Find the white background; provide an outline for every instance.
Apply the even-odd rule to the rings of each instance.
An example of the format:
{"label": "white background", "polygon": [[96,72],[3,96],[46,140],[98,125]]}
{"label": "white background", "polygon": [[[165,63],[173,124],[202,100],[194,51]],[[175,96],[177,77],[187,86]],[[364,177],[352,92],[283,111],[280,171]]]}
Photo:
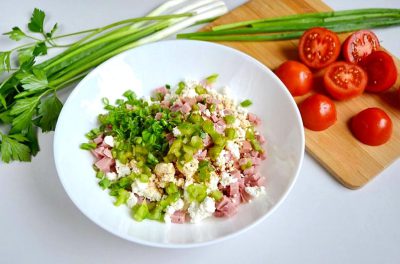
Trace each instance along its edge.
{"label": "white background", "polygon": [[[78,211],[66,195],[57,177],[53,159],[53,132],[39,137],[42,150],[31,163],[0,164],[0,263],[190,263],[381,263],[400,263],[400,161],[393,164],[374,180],[362,189],[355,191],[348,190],[339,184],[315,161],[307,155],[295,187],[281,207],[265,221],[242,235],[221,243],[206,247],[182,250],[160,249],[141,246],[121,239],[110,234],[96,226]],[[33,8],[38,7],[46,11],[51,22],[59,22],[61,32],[70,32],[99,26],[130,17],[141,16],[161,2],[161,0],[67,0],[13,0],[0,0],[1,15],[0,32],[6,32],[14,26],[25,26]],[[328,4],[335,9],[343,9],[367,7],[391,7],[400,8],[400,0],[351,0],[327,0]],[[400,27],[388,29],[375,30],[383,45],[396,56],[400,57]],[[9,48],[11,44],[5,37],[0,37],[0,50]],[[243,0],[225,0],[231,9],[243,2]]]}

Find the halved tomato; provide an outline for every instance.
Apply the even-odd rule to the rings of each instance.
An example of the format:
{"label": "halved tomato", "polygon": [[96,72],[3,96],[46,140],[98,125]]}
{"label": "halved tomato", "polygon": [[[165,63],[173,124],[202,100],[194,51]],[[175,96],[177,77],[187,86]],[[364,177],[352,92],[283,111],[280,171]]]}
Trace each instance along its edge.
{"label": "halved tomato", "polygon": [[342,54],[346,61],[353,63],[358,63],[373,52],[380,48],[380,44],[378,39],[376,35],[372,31],[366,30],[360,30],[350,35],[345,41],[342,46]]}
{"label": "halved tomato", "polygon": [[327,91],[334,99],[341,100],[347,100],[362,94],[368,82],[368,78],[366,72],[360,67],[354,64],[339,61],[332,64],[328,67],[324,75],[324,85]]}
{"label": "halved tomato", "polygon": [[321,27],[316,27],[305,31],[300,39],[298,48],[299,50],[299,56],[302,62],[311,68],[315,68],[317,69],[325,67],[335,61],[338,57],[340,53],[340,41],[336,33]]}
{"label": "halved tomato", "polygon": [[296,61],[288,60],[280,65],[275,72],[275,73],[285,85],[288,89],[292,96],[300,96],[305,94],[309,92],[312,87],[313,77],[312,73],[308,67],[301,63]]}
{"label": "halved tomato", "polygon": [[387,90],[392,87],[395,83],[397,78],[397,71],[396,66],[392,57],[387,53],[383,51],[375,51],[365,58],[360,64],[364,68],[368,75],[368,82],[366,90],[372,92],[381,92]]}
{"label": "halved tomato", "polygon": [[334,103],[331,99],[326,96],[319,94],[313,94],[307,98],[299,104],[299,110],[305,127],[311,130],[317,131],[321,131],[327,129],[335,123],[337,119],[337,115],[336,108]]}

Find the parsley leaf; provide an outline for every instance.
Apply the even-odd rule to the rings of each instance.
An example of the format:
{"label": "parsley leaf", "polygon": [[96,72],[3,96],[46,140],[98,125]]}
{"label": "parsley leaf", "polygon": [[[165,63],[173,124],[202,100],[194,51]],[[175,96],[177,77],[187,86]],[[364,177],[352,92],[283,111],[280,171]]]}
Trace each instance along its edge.
{"label": "parsley leaf", "polygon": [[28,129],[27,133],[26,134],[27,139],[29,140],[27,144],[29,146],[31,151],[31,155],[36,156],[40,149],[37,134],[37,127],[32,124],[31,125]]}
{"label": "parsley leaf", "polygon": [[33,32],[39,33],[43,33],[44,32],[43,27],[45,17],[45,13],[41,10],[37,8],[35,8],[31,17],[30,21],[28,25],[29,30]]}
{"label": "parsley leaf", "polygon": [[21,73],[17,74],[17,76],[20,80],[22,84],[22,87],[26,90],[39,90],[44,89],[48,87],[48,81],[46,75],[46,73],[42,70],[37,69],[33,69],[31,73]]}
{"label": "parsley leaf", "polygon": [[63,105],[56,95],[47,98],[42,101],[38,108],[39,112],[38,113],[37,125],[42,128],[43,133],[44,132],[53,131],[55,128],[59,114],[61,110]]}
{"label": "parsley leaf", "polygon": [[9,51],[5,51],[7,52],[0,52],[0,73],[7,71],[10,71],[11,68],[10,59],[11,52]]}
{"label": "parsley leaf", "polygon": [[36,112],[36,108],[39,103],[40,99],[40,97],[32,97],[30,98],[24,98],[16,101],[16,104],[11,108],[10,115],[15,116],[13,121],[12,122],[13,127],[13,131],[21,131],[22,133],[26,133],[30,127],[32,122],[32,118],[33,116]]}
{"label": "parsley leaf", "polygon": [[56,32],[58,28],[58,24],[56,23],[53,27],[50,32],[46,33],[46,35],[48,38],[52,38],[55,32]]}
{"label": "parsley leaf", "polygon": [[26,37],[26,34],[18,27],[14,27],[13,26],[12,31],[4,33],[3,35],[8,35],[10,39],[17,41],[18,41]]}
{"label": "parsley leaf", "polygon": [[1,155],[1,159],[6,163],[8,163],[13,160],[26,161],[30,161],[31,159],[31,153],[30,148],[26,145],[22,143],[25,142],[29,139],[19,134],[16,134],[7,136],[1,133],[0,134],[1,144],[0,149]]}
{"label": "parsley leaf", "polygon": [[29,47],[21,49],[18,50],[18,59],[19,65],[21,65],[26,62],[30,60],[32,58],[34,49],[35,49],[35,46],[30,46],[32,47]]}

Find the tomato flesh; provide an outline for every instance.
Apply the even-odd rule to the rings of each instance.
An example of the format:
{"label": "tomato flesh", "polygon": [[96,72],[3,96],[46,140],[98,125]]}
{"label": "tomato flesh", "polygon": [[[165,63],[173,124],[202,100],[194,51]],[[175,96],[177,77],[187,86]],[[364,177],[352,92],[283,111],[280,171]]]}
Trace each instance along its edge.
{"label": "tomato flesh", "polygon": [[373,52],[380,48],[380,44],[378,39],[376,35],[372,32],[368,30],[361,30],[354,33],[348,37],[345,41],[342,46],[342,54],[346,61],[353,63],[358,63]]}
{"label": "tomato flesh", "polygon": [[381,145],[385,143],[390,139],[392,132],[392,123],[391,119],[384,111],[379,108],[374,107],[363,110],[351,119],[351,130],[353,134],[357,139],[363,143],[368,145],[375,146]]}
{"label": "tomato flesh", "polygon": [[364,68],[368,75],[368,82],[366,90],[372,92],[380,92],[385,91],[392,87],[395,83],[397,78],[397,71],[396,66],[392,57],[387,53],[383,51],[375,51],[368,56],[362,61],[360,65]]}
{"label": "tomato flesh", "polygon": [[328,67],[324,75],[324,85],[327,91],[334,99],[341,100],[347,100],[355,97],[362,94],[367,84],[368,77],[365,71],[360,67],[356,65],[345,62],[335,62]]}
{"label": "tomato flesh", "polygon": [[301,114],[304,126],[310,130],[319,131],[327,129],[335,123],[337,119],[337,115],[335,105],[331,99],[323,95],[319,94],[314,94],[307,98],[299,105],[299,109]]}
{"label": "tomato flesh", "polygon": [[275,73],[288,89],[292,96],[300,96],[305,94],[309,92],[312,87],[313,77],[312,73],[309,68],[305,65],[299,62],[295,61],[289,61],[291,60],[285,62],[279,66]]}
{"label": "tomato flesh", "polygon": [[325,67],[336,60],[340,53],[340,42],[337,34],[331,31],[324,28],[312,28],[304,32],[299,42],[299,54],[301,61],[309,67],[317,69]]}

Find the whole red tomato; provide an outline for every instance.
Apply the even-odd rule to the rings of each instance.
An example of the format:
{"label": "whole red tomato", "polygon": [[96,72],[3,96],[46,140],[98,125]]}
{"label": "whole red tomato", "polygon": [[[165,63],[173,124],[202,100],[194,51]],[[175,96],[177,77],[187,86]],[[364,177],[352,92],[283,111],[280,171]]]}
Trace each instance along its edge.
{"label": "whole red tomato", "polygon": [[351,130],[354,135],[357,139],[363,143],[368,145],[375,146],[381,145],[385,143],[390,139],[392,132],[392,122],[390,118],[382,109],[374,107],[375,108],[368,108],[360,112],[355,116],[351,120]]}
{"label": "whole red tomato", "polygon": [[313,76],[311,70],[305,65],[301,63],[296,61],[288,60],[280,65],[275,72],[275,73],[288,89],[292,96],[300,96],[305,94],[309,92],[312,88]]}
{"label": "whole red tomato", "polygon": [[302,117],[303,123],[305,127],[311,130],[318,131],[324,130],[331,126],[335,123],[337,119],[337,115],[335,106],[333,101],[329,98],[323,95],[319,94],[314,94],[306,99],[299,105],[299,109]]}

